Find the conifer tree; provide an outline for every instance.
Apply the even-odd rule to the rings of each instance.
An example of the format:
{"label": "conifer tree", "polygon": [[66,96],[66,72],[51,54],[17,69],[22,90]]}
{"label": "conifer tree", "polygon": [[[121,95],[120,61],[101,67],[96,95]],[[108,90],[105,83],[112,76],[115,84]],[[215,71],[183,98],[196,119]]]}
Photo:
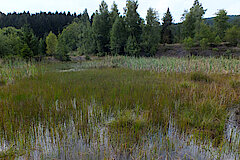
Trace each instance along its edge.
{"label": "conifer tree", "polygon": [[141,46],[146,56],[152,56],[156,54],[158,47],[158,46],[160,42],[160,35],[161,31],[160,28],[160,24],[158,16],[158,14],[154,9],[150,8],[149,8],[147,12],[146,21],[147,23],[148,24],[144,25],[143,30],[141,37],[142,43],[141,41]]}
{"label": "conifer tree", "polygon": [[138,6],[138,1],[131,0],[127,0],[127,2],[125,10],[125,19],[127,30],[129,35],[125,50],[128,55],[135,55],[140,54],[136,52],[140,52],[140,40],[142,31],[141,24],[141,19],[139,13],[137,12]]}
{"label": "conifer tree", "polygon": [[123,18],[121,17],[117,17],[112,27],[111,33],[110,36],[110,42],[112,56],[113,55],[123,54],[127,39],[126,26]]}
{"label": "conifer tree", "polygon": [[170,10],[168,7],[167,11],[164,16],[162,20],[163,20],[162,30],[161,35],[162,43],[166,43],[171,44],[173,41],[173,37],[171,28],[173,19],[171,13],[170,14]]}
{"label": "conifer tree", "polygon": [[113,25],[115,21],[119,16],[119,14],[120,14],[116,3],[115,2],[114,0],[111,10],[110,15],[110,24]]}
{"label": "conifer tree", "polygon": [[184,29],[184,35],[185,37],[189,37],[194,38],[195,33],[200,29],[199,27],[202,21],[203,17],[204,13],[205,15],[206,10],[204,10],[201,3],[200,4],[198,0],[195,0],[193,5],[190,9],[190,12],[185,11],[185,12],[183,16],[185,20],[183,21]]}
{"label": "conifer tree", "polygon": [[217,14],[216,12],[216,17],[214,19],[214,27],[216,31],[218,36],[222,39],[224,38],[226,30],[228,29],[229,25],[228,21],[229,17],[228,18],[226,10],[221,9]]}
{"label": "conifer tree", "polygon": [[109,48],[110,40],[110,28],[111,28],[109,15],[108,6],[106,2],[104,1],[102,1],[100,6],[99,7],[99,13],[96,13],[95,17],[94,15],[93,26],[93,30],[95,35],[97,47],[97,51],[100,53],[106,53],[110,51],[110,46]]}

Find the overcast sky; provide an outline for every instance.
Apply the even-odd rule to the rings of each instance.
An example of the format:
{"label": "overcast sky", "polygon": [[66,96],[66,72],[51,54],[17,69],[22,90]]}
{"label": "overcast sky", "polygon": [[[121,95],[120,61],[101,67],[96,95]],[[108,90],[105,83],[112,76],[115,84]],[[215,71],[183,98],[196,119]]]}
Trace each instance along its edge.
{"label": "overcast sky", "polygon": [[[78,14],[86,8],[88,9],[90,15],[96,10],[98,9],[101,2],[101,0],[1,0],[0,7],[0,11],[4,13],[30,11],[30,13],[40,12],[41,11],[46,12],[50,11],[53,12],[57,11],[59,12],[64,11],[68,12],[69,11],[72,13],[76,12]],[[166,11],[169,6],[175,22],[179,22],[182,14],[185,10],[190,8],[193,4],[194,0],[138,0],[139,4],[139,8],[138,11],[143,19],[144,17],[145,19],[147,10],[150,7],[154,8],[158,11],[160,19]],[[229,15],[240,15],[240,0],[199,0],[203,5],[204,9],[208,9],[207,10],[205,17],[210,17],[214,16],[218,9],[226,9]],[[124,0],[115,0],[118,5],[120,12],[123,13],[123,7],[125,7],[126,1]],[[109,0],[105,0],[109,6],[109,10],[114,0]]]}

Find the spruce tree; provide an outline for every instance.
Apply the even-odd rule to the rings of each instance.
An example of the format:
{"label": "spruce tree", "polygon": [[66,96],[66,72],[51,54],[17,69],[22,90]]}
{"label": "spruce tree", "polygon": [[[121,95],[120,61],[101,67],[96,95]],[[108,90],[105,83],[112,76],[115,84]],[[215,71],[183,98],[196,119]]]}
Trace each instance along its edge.
{"label": "spruce tree", "polygon": [[167,11],[164,16],[162,20],[163,20],[162,30],[161,35],[162,43],[166,43],[171,44],[173,41],[173,37],[171,28],[173,19],[169,9],[168,7]]}
{"label": "spruce tree", "polygon": [[125,20],[127,28],[128,33],[129,35],[126,48],[125,49],[128,55],[136,55],[140,53],[140,40],[142,31],[141,24],[141,19],[139,13],[137,12],[138,6],[138,1],[131,0],[127,0],[127,2],[125,10]]}

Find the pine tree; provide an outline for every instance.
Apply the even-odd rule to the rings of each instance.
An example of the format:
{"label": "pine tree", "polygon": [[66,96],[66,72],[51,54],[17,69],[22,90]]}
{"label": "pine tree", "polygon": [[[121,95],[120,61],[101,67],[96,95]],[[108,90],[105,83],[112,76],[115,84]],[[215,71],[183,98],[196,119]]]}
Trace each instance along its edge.
{"label": "pine tree", "polygon": [[162,20],[163,20],[162,30],[161,35],[162,43],[166,43],[171,44],[173,41],[173,37],[171,28],[172,24],[172,21],[173,19],[169,9],[168,7],[167,11],[164,16]]}

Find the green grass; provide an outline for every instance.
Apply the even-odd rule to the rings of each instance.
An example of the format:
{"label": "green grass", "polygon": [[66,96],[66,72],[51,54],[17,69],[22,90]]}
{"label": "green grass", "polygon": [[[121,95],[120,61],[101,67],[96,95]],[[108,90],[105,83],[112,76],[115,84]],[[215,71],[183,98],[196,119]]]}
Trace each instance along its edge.
{"label": "green grass", "polygon": [[9,60],[8,61],[4,60],[6,61],[0,62],[0,86],[2,86],[6,84],[12,83],[17,80],[21,79],[25,77],[32,77],[38,75],[40,71],[36,66],[34,63],[23,61],[25,60],[17,60],[13,61]]}
{"label": "green grass", "polygon": [[[204,139],[208,136],[214,144],[218,145],[223,138],[226,119],[228,114],[227,109],[233,105],[239,102],[239,88],[234,88],[228,83],[230,80],[238,78],[238,76],[212,74],[208,74],[209,78],[213,79],[212,83],[202,83],[202,81],[192,81],[192,74],[184,73],[159,73],[139,70],[135,71],[127,69],[119,69],[105,68],[103,69],[95,69],[85,70],[78,72],[69,72],[65,73],[51,72],[30,78],[23,79],[10,86],[1,88],[0,91],[0,126],[3,130],[0,133],[1,137],[11,142],[21,142],[21,147],[31,146],[32,140],[32,135],[38,134],[38,131],[33,129],[35,125],[41,124],[46,128],[50,128],[50,135],[58,135],[59,139],[63,139],[65,135],[64,126],[73,121],[75,129],[86,139],[93,139],[94,128],[100,125],[105,125],[109,128],[108,137],[121,136],[114,141],[119,145],[120,149],[124,149],[119,143],[124,142],[130,149],[149,133],[157,132],[159,127],[166,131],[172,117],[177,128],[183,132],[196,134],[199,139]],[[129,134],[131,135],[126,139],[123,138]],[[107,121],[112,116],[113,120]]]}
{"label": "green grass", "polygon": [[[48,68],[43,75],[36,65],[24,63],[13,68],[4,66],[14,73],[20,68],[24,71],[19,75],[13,74],[16,80],[14,84],[0,87],[0,147],[6,141],[15,146],[3,152],[0,151],[0,158],[9,158],[23,154],[27,155],[33,150],[44,150],[44,144],[51,143],[60,151],[71,152],[71,145],[77,140],[82,139],[84,145],[93,150],[90,152],[82,148],[81,158],[86,159],[111,158],[111,155],[130,155],[135,158],[144,157],[156,159],[166,153],[173,155],[177,149],[181,150],[169,136],[169,130],[173,124],[179,135],[191,136],[195,144],[213,145],[220,156],[233,148],[239,152],[239,148],[230,144],[229,150],[223,152],[221,148],[228,145],[225,138],[226,121],[231,107],[239,104],[240,100],[239,74],[235,74],[239,64],[238,60],[232,60],[233,64],[227,59],[202,58],[182,59],[164,57],[160,59],[146,58],[112,57],[108,57],[103,59],[79,63],[45,64]],[[152,137],[154,142],[153,147],[147,137]],[[146,146],[152,146],[151,151],[146,151]],[[41,152],[43,159],[49,156]],[[71,72],[58,72],[63,70],[71,70]],[[29,65],[34,69],[30,72]],[[156,137],[161,136],[161,141]]]}
{"label": "green grass", "polygon": [[196,72],[207,73],[235,74],[239,73],[240,64],[240,60],[236,59],[228,59],[223,57],[219,58],[210,57],[198,57],[180,58],[172,57],[150,58],[141,58],[127,57],[120,56],[116,57],[107,57],[102,59],[104,60],[97,60],[79,63],[77,68],[87,69],[88,68],[94,68],[113,67],[128,68],[136,70],[149,70],[159,72],[170,72],[187,73]]}

